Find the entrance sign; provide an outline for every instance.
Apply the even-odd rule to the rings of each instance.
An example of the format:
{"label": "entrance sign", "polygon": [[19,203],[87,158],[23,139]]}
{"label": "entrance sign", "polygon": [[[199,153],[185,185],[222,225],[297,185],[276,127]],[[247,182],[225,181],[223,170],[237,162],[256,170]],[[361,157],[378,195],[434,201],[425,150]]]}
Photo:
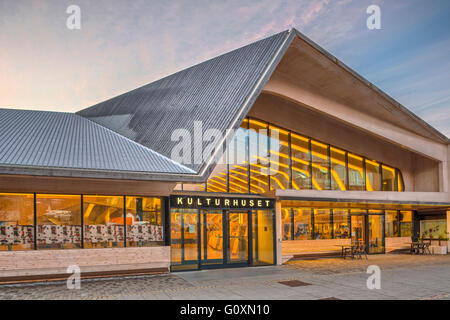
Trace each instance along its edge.
{"label": "entrance sign", "polygon": [[273,209],[275,204],[275,199],[265,198],[248,198],[226,197],[195,196],[178,195],[170,196],[170,203],[171,207],[186,208],[219,208],[242,209]]}

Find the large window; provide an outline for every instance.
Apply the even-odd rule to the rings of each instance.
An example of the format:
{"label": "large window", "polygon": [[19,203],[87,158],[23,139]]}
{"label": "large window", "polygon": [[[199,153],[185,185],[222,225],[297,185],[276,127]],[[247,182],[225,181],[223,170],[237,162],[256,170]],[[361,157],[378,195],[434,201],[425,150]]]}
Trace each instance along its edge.
{"label": "large window", "polygon": [[314,239],[332,239],[332,235],[331,214],[331,210],[329,209],[314,209]]}
{"label": "large window", "polygon": [[404,186],[401,172],[397,169],[381,163],[313,139],[263,121],[251,118],[246,118],[229,143],[227,149],[227,158],[220,161],[212,172],[206,184],[186,184],[177,188],[186,191],[204,191],[206,186],[207,192],[254,193],[263,194],[269,190],[280,189],[288,189],[299,190],[304,189],[327,190],[386,191],[404,191]]}
{"label": "large window", "polygon": [[274,215],[273,210],[258,210],[252,215],[253,219],[253,253],[253,261],[254,265],[274,264]]}
{"label": "large window", "polygon": [[270,126],[270,173],[271,171],[270,180],[270,186],[271,190],[276,189],[290,189],[290,173],[289,140],[289,132],[285,130],[272,126]]}
{"label": "large window", "polygon": [[294,225],[294,229],[293,240],[302,240],[311,239],[312,232],[311,209],[309,208],[294,208],[292,211],[293,215]]}
{"label": "large window", "polygon": [[366,187],[368,191],[381,191],[381,181],[380,168],[380,164],[374,161],[366,159],[365,161],[366,175]]}
{"label": "large window", "polygon": [[56,195],[38,194],[36,197],[37,233],[37,245],[38,249],[62,249],[81,248],[81,195]]}
{"label": "large window", "polygon": [[384,237],[409,237],[412,235],[413,221],[413,211],[389,210],[382,210],[355,208],[351,209],[341,208],[308,208],[302,207],[304,201],[292,200],[281,200],[281,208],[282,240],[309,240],[332,239],[347,239],[352,238],[354,242],[359,241],[365,241],[367,235],[369,241],[375,241],[370,248],[372,253],[378,252],[382,249]]}
{"label": "large window", "polygon": [[269,157],[268,148],[268,127],[267,123],[250,119],[249,122],[249,148],[250,180],[250,187],[251,193],[263,193],[269,190],[269,164],[268,155]]}
{"label": "large window", "polygon": [[[227,183],[227,173],[225,170],[222,175],[217,174],[208,180],[208,186],[212,186],[217,190],[222,191],[228,187],[229,192],[234,193],[249,193],[249,178],[248,155],[248,119],[245,120],[237,131],[234,137],[231,141],[228,147],[228,166],[229,170],[228,175],[229,179],[229,183]],[[253,186],[255,187],[257,180],[251,179]]]}
{"label": "large window", "polygon": [[319,190],[328,190],[331,188],[331,184],[329,171],[329,167],[328,146],[322,143],[313,140],[311,141],[312,163],[312,170],[313,188]]}
{"label": "large window", "polygon": [[385,213],[385,233],[386,237],[399,237],[400,235],[400,229],[399,214],[397,210],[386,210]]}
{"label": "large window", "polygon": [[395,186],[395,169],[385,165],[382,165],[382,171],[383,183],[382,190],[385,191],[396,191]]}
{"label": "large window", "polygon": [[412,236],[412,231],[413,225],[412,221],[413,219],[413,215],[412,211],[400,211],[400,229],[401,237],[408,237]]}
{"label": "large window", "polygon": [[0,193],[0,250],[28,250],[33,249],[34,227],[34,206],[34,194],[4,194]]}
{"label": "large window", "polygon": [[[355,190],[360,191],[365,190],[364,175],[363,162],[363,158],[353,154],[349,153],[348,154],[348,167],[349,177],[348,175],[349,183],[349,190]],[[367,190],[370,191],[372,190]]]}
{"label": "large window", "polygon": [[311,189],[310,164],[309,139],[293,133],[291,133],[291,141],[292,175],[292,185],[294,189]]}
{"label": "large window", "polygon": [[347,181],[346,164],[346,155],[345,151],[332,147],[330,147],[330,151],[331,173],[331,190],[346,190]]}
{"label": "large window", "polygon": [[291,211],[292,209],[287,208],[283,208],[281,214],[282,232],[282,236],[283,240],[289,240],[291,239],[292,229],[292,215]]}
{"label": "large window", "polygon": [[447,223],[446,219],[432,219],[428,220],[421,220],[420,223],[420,236],[425,239],[440,239],[438,238],[444,239],[448,238],[447,231]]}
{"label": "large window", "polygon": [[83,215],[84,219],[84,248],[99,248],[124,247],[124,217],[123,204],[124,198],[121,196],[84,196],[83,199],[84,203],[83,204],[84,211]]}
{"label": "large window", "polygon": [[137,247],[146,246],[162,245],[163,237],[163,232],[161,206],[161,199],[152,197],[126,197],[126,218],[127,228],[126,232],[127,242],[127,246],[139,246]]}
{"label": "large window", "polygon": [[332,210],[333,218],[333,235],[335,239],[345,239],[350,237],[349,222],[348,210],[346,209],[334,209]]}

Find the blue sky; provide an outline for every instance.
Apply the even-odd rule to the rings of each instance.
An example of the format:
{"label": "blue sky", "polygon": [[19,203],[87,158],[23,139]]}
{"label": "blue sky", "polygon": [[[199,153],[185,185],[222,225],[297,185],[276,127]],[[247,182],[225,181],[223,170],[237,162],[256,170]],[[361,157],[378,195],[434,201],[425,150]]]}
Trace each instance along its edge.
{"label": "blue sky", "polygon": [[[283,30],[295,27],[391,96],[445,134],[450,137],[450,0],[298,0],[292,1],[252,0],[146,0],[100,0],[92,1],[0,0],[0,107],[63,111],[73,112],[132,89],[187,67]],[[66,25],[66,9],[71,3],[80,6],[82,30],[67,30]],[[368,30],[366,7],[375,3],[381,7],[381,30]]]}

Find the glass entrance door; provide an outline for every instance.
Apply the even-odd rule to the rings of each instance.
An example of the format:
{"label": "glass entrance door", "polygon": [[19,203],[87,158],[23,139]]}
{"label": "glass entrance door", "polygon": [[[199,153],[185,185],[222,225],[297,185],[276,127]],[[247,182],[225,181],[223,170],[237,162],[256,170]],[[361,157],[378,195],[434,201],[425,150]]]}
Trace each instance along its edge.
{"label": "glass entrance door", "polygon": [[215,210],[206,210],[202,212],[201,217],[202,236],[201,243],[201,262],[203,265],[218,264],[223,264],[224,250],[224,226],[223,211],[221,210],[213,211]]}
{"label": "glass entrance door", "polygon": [[206,209],[179,209],[173,208],[171,212],[171,270],[204,269],[226,267],[233,267],[255,265],[269,265],[275,263],[275,218],[273,210],[258,210],[252,211],[248,210]]}
{"label": "glass entrance door", "polygon": [[385,252],[384,237],[384,216],[381,211],[381,213],[375,212],[371,214],[371,209],[368,214],[363,214],[351,215],[351,237],[353,245],[359,244],[360,245],[365,244],[367,253],[372,254],[383,253]]}
{"label": "glass entrance door", "polygon": [[367,216],[368,222],[368,252],[373,254],[378,253],[385,253],[384,236],[384,215],[380,214],[370,214]]}
{"label": "glass entrance door", "polygon": [[366,235],[365,220],[365,216],[363,215],[352,215],[351,218],[351,239],[352,245],[361,245],[366,243]]}
{"label": "glass entrance door", "polygon": [[227,262],[232,264],[241,263],[249,263],[249,213],[246,211],[229,211],[227,215],[228,215],[228,233]]}

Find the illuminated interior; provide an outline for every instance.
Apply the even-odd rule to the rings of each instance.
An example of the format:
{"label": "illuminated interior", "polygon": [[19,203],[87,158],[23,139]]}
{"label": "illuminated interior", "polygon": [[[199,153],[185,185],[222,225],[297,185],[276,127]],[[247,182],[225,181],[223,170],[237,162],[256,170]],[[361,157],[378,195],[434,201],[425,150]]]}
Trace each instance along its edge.
{"label": "illuminated interior", "polygon": [[180,184],[176,190],[240,193],[251,193],[262,194],[275,189],[290,189],[299,190],[304,189],[327,190],[392,191],[404,191],[403,179],[400,170],[375,160],[370,159],[270,124],[263,121],[251,118],[246,118],[229,145],[227,153],[228,165],[224,159],[218,164],[211,174],[206,184]]}
{"label": "illuminated interior", "polygon": [[92,195],[38,194],[25,194],[4,193],[0,195],[0,250],[63,249],[129,247],[154,246],[163,245],[163,235],[161,203],[161,199],[156,197],[140,197]]}
{"label": "illuminated interior", "polygon": [[282,238],[284,241],[291,240],[318,240],[341,239],[350,239],[352,243],[366,244],[368,253],[384,253],[385,249],[385,238],[400,237],[408,237],[412,236],[413,221],[413,212],[409,210],[395,210],[352,208],[353,209],[335,207],[331,208],[322,207],[322,208],[305,207],[305,202],[296,200],[281,200],[281,208]]}
{"label": "illuminated interior", "polygon": [[203,267],[222,265],[269,265],[275,263],[274,250],[274,210],[216,210],[171,208],[171,261],[173,270],[180,270],[197,269]]}

